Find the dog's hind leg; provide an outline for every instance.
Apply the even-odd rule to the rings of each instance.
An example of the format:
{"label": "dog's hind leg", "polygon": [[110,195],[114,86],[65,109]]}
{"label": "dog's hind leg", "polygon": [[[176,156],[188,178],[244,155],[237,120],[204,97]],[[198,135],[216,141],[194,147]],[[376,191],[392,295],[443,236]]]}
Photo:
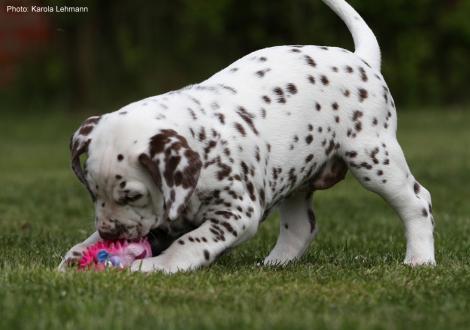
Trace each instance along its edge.
{"label": "dog's hind leg", "polygon": [[351,171],[364,187],[382,196],[395,210],[403,221],[405,229],[407,244],[405,264],[414,265],[435,264],[434,251],[433,228],[434,224],[433,219],[430,193],[416,181],[409,169],[401,148],[394,134],[384,134],[375,139],[362,138],[358,135],[354,140],[354,144],[347,147],[344,152],[344,156]]}
{"label": "dog's hind leg", "polygon": [[280,224],[280,233],[276,245],[264,261],[264,265],[284,265],[290,261],[301,257],[314,237],[317,231],[315,216],[311,204],[311,197],[312,193],[301,192],[297,192],[284,200],[280,206],[281,219]]}
{"label": "dog's hind leg", "polygon": [[312,199],[313,191],[327,189],[344,179],[348,168],[344,161],[340,158],[334,157],[328,161],[314,177],[306,183],[304,190],[300,189],[284,200],[280,206],[281,219],[279,236],[276,245],[264,261],[264,264],[277,264],[282,265],[287,263],[302,256],[317,232],[317,226],[312,204]]}

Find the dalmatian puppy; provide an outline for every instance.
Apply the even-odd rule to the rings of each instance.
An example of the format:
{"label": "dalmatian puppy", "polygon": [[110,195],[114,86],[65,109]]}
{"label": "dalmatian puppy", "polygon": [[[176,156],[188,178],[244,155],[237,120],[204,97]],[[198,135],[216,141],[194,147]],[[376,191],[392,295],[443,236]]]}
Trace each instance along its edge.
{"label": "dalmatian puppy", "polygon": [[[313,191],[331,187],[344,178],[348,169],[365,188],[382,196],[397,212],[404,224],[407,242],[405,265],[434,265],[433,220],[430,194],[412,175],[396,137],[397,121],[395,105],[389,90],[380,72],[381,58],[378,43],[373,33],[356,11],[343,0],[323,0],[346,24],[354,39],[355,52],[335,47],[305,46],[280,46],[258,50],[238,60],[202,83],[132,103],[115,112],[88,118],[71,138],[72,169],[91,194],[96,210],[96,232],[70,250],[59,267],[62,271],[72,262],[76,261],[87,246],[101,239],[134,239],[153,234],[159,244],[157,256],[132,263],[131,270],[145,272],[160,271],[168,273],[190,270],[209,265],[222,253],[252,237],[272,209],[279,205],[281,217],[280,233],[276,244],[263,263],[269,265],[283,265],[302,256],[318,230],[312,204]],[[82,170],[80,155],[85,153],[89,154]]]}

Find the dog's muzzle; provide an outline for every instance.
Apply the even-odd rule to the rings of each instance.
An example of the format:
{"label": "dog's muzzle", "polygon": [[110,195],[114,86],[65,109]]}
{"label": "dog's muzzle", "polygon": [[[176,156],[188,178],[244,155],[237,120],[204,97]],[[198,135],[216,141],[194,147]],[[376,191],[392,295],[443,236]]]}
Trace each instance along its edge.
{"label": "dog's muzzle", "polygon": [[107,226],[106,228],[102,228],[98,229],[98,232],[101,238],[105,240],[115,240],[120,238],[126,231],[126,227],[116,222],[115,221],[114,226]]}

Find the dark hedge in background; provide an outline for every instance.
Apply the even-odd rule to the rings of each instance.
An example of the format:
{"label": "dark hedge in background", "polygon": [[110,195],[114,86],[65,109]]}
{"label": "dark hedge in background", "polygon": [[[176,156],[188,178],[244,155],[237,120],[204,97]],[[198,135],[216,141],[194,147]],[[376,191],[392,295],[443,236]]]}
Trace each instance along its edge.
{"label": "dark hedge in background", "polygon": [[[50,4],[89,5],[89,14],[49,14],[52,34],[50,45],[26,59],[16,80],[1,91],[3,103],[33,109],[59,104],[64,110],[88,107],[101,107],[104,112],[146,96],[158,94],[203,80],[240,57],[259,48],[285,44],[312,44],[338,46],[352,49],[351,36],[339,19],[319,0],[187,0],[121,1],[102,0],[98,1],[45,1]],[[470,97],[468,91],[470,47],[470,0],[350,0],[351,4],[359,11],[377,35],[383,54],[383,71],[398,106],[430,105],[435,106],[468,104]]]}

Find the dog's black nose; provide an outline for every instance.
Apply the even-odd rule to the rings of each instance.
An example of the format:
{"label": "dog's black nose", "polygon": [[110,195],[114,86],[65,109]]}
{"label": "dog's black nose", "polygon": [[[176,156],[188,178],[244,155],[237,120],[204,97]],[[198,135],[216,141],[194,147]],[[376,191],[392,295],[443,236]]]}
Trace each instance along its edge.
{"label": "dog's black nose", "polygon": [[121,233],[117,231],[110,231],[112,232],[103,231],[99,230],[98,232],[100,236],[103,240],[114,240],[118,239]]}

